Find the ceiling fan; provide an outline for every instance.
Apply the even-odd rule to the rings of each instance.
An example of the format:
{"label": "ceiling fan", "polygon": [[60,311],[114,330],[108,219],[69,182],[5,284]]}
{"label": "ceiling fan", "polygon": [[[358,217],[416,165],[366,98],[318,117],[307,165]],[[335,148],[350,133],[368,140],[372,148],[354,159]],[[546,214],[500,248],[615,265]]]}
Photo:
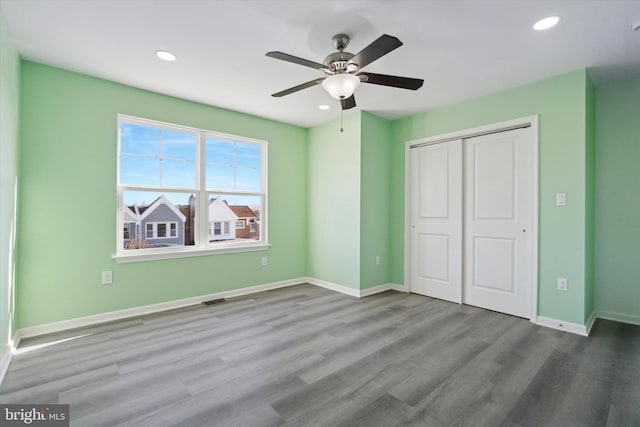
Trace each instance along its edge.
{"label": "ceiling fan", "polygon": [[277,51],[268,52],[266,56],[290,62],[319,70],[328,75],[290,88],[273,94],[272,97],[281,97],[320,84],[334,98],[340,101],[343,110],[351,109],[356,106],[354,94],[360,83],[367,83],[406,89],[417,90],[423,85],[424,80],[412,78],[370,73],[359,71],[363,68],[383,56],[389,53],[403,44],[398,38],[385,34],[381,36],[355,55],[343,50],[348,46],[350,39],[347,34],[337,34],[332,39],[333,45],[338,51],[328,55],[322,64]]}

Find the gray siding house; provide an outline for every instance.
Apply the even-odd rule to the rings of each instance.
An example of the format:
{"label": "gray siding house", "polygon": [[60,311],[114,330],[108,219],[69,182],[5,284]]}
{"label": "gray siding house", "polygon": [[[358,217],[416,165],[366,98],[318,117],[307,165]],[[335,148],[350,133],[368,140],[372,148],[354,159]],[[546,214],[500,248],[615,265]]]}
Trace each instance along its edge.
{"label": "gray siding house", "polygon": [[125,249],[129,248],[135,242],[146,242],[146,247],[184,246],[185,242],[185,222],[187,218],[180,211],[177,207],[167,200],[164,196],[161,196],[148,206],[125,206],[123,219],[124,227],[124,245]]}

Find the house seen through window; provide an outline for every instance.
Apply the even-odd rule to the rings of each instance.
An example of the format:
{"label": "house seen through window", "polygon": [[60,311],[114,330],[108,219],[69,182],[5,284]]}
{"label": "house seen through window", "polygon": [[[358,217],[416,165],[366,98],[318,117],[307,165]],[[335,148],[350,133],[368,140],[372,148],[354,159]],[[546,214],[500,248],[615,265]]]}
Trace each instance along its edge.
{"label": "house seen through window", "polygon": [[118,234],[118,253],[125,254],[135,250],[180,251],[187,249],[208,249],[251,246],[260,243],[266,243],[266,224],[264,216],[266,203],[266,142],[240,137],[219,134],[215,132],[124,116],[119,116],[118,200],[119,204],[119,229],[125,231]]}

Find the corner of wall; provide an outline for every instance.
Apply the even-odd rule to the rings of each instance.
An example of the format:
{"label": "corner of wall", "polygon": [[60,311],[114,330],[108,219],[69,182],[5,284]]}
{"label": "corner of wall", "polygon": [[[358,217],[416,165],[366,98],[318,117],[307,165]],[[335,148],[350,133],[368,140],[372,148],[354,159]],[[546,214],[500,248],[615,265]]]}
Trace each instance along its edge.
{"label": "corner of wall", "polygon": [[595,149],[596,131],[595,102],[595,87],[588,73],[585,69],[585,252],[585,258],[584,262],[585,270],[584,276],[585,280],[584,321],[588,323],[594,311],[595,263],[595,178]]}
{"label": "corner of wall", "polygon": [[19,163],[20,80],[20,59],[0,4],[0,195],[0,273],[0,296],[0,366],[0,383],[12,357],[14,336],[16,332],[15,298],[16,288],[16,257],[18,209]]}
{"label": "corner of wall", "polygon": [[391,123],[387,120],[362,110],[361,116],[360,151],[360,190],[361,194],[360,201],[360,289],[368,289],[385,284],[389,282],[390,250],[389,234],[390,198],[390,165],[389,160]]}

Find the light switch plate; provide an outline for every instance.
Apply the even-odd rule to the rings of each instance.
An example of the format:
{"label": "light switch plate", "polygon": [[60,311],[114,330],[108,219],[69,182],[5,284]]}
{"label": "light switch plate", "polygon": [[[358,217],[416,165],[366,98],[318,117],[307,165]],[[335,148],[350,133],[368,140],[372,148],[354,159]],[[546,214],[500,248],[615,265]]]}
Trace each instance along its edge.
{"label": "light switch plate", "polygon": [[113,280],[113,275],[112,271],[103,271],[102,274],[102,284],[105,285],[112,284]]}
{"label": "light switch plate", "polygon": [[556,193],[556,206],[566,206],[566,193]]}
{"label": "light switch plate", "polygon": [[567,278],[559,277],[557,280],[557,289],[561,291],[567,291],[568,287],[568,280]]}

